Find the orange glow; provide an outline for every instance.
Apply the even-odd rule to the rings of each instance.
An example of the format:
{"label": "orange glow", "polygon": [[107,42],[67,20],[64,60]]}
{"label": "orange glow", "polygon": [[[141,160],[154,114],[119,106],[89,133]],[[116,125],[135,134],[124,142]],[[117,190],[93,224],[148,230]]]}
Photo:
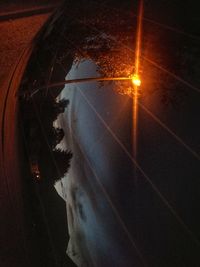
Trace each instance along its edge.
{"label": "orange glow", "polygon": [[139,87],[141,85],[141,81],[138,75],[137,76],[136,74],[131,77],[131,78],[133,85],[134,85]]}
{"label": "orange glow", "polygon": [[138,16],[137,29],[136,48],[135,57],[135,74],[138,75],[139,71],[140,60],[141,48],[141,43],[142,27],[143,10],[143,0],[140,0],[138,14],[139,12]]}
{"label": "orange glow", "polygon": [[[141,84],[141,81],[139,77],[140,64],[141,48],[142,27],[143,9],[143,0],[140,0],[139,5],[138,13],[137,28],[136,44],[135,57],[135,68],[133,76],[131,77],[134,88],[133,107],[133,111],[132,109],[133,115],[133,148],[132,146],[133,152],[133,156],[135,160],[137,157],[137,141],[138,115],[138,88]],[[135,167],[134,175],[135,177],[135,184],[137,184],[137,168]]]}

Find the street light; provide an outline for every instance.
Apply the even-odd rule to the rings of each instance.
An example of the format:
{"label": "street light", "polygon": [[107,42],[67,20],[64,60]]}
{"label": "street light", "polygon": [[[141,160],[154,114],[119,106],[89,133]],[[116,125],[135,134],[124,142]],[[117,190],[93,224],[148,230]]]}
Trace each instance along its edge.
{"label": "street light", "polygon": [[31,97],[40,91],[47,88],[49,89],[52,88],[52,89],[57,87],[59,86],[63,86],[66,84],[71,84],[75,83],[76,84],[81,83],[85,83],[97,81],[97,82],[106,81],[130,81],[134,84],[132,85],[140,86],[141,82],[138,75],[132,75],[128,77],[97,77],[87,78],[83,78],[68,80],[64,80],[60,82],[56,82],[48,84],[49,85],[42,86],[38,88],[34,88],[36,89],[30,94]]}
{"label": "street light", "polygon": [[135,74],[131,76],[131,80],[133,84],[134,85],[138,87],[141,85],[141,81],[138,75],[136,74]]}

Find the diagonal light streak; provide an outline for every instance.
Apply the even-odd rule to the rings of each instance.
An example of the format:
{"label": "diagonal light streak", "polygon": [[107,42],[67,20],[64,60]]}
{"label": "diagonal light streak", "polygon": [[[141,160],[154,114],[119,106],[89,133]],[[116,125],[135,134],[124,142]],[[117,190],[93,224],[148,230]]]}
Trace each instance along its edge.
{"label": "diagonal light streak", "polygon": [[161,27],[162,28],[175,32],[177,34],[181,34],[187,37],[198,40],[198,41],[200,40],[200,36],[198,35],[192,34],[179,29],[169,25],[161,23],[152,19],[145,17],[144,16],[143,20],[149,22],[153,24]]}
{"label": "diagonal light streak", "polygon": [[[167,24],[161,23],[157,21],[147,17],[143,17],[143,21],[146,21],[158,26],[167,30],[169,30],[175,32],[176,34],[180,34],[190,38],[195,39],[199,41],[200,40],[200,36],[199,35],[190,33],[180,29]],[[111,10],[116,10],[114,11],[118,12],[122,11],[118,8],[114,7],[111,8],[104,3],[102,3],[102,2],[98,5],[104,8],[105,11],[105,8],[109,8]],[[133,13],[131,14],[135,17],[138,17],[138,15]],[[123,11],[128,15],[130,15],[130,12]]]}
{"label": "diagonal light streak", "polygon": [[189,82],[180,77],[172,72],[166,69],[162,66],[154,61],[144,56],[142,56],[143,59],[148,62],[152,65],[156,67],[158,69],[172,77],[176,80],[190,88],[198,92],[199,94],[200,92],[200,88],[193,85]]}
{"label": "diagonal light streak", "polygon": [[154,114],[146,107],[141,103],[139,101],[138,105],[154,120],[163,128],[174,138],[175,138],[177,142],[178,140],[178,144],[179,143],[189,152],[198,160],[200,161],[200,155],[196,152],[188,145],[174,132],[164,123]]}

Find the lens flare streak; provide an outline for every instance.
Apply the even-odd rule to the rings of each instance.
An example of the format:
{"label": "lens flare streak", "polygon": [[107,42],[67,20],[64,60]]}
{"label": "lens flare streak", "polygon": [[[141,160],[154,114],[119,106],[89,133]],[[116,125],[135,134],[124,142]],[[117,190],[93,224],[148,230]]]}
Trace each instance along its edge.
{"label": "lens flare streak", "polygon": [[[138,88],[141,84],[141,81],[139,77],[140,64],[141,46],[142,25],[143,11],[143,0],[140,0],[138,13],[139,13],[138,17],[137,26],[136,46],[135,59],[135,71],[133,76],[132,77],[132,82],[134,87],[133,106],[132,115],[133,121],[132,126],[133,124],[133,145],[132,149],[133,153],[133,156],[136,160],[137,156],[137,143],[138,119]],[[137,175],[136,171],[137,171],[135,168],[135,181],[137,181]]]}

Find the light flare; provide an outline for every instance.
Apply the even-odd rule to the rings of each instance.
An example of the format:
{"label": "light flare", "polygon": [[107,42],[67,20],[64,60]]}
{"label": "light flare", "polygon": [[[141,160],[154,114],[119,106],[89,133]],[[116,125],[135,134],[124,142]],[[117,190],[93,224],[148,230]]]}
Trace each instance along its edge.
{"label": "light flare", "polygon": [[[132,81],[134,88],[133,107],[132,113],[133,123],[133,148],[132,146],[133,156],[136,161],[137,155],[137,150],[138,140],[137,142],[138,136],[137,138],[138,132],[138,88],[141,84],[141,81],[139,77],[140,64],[141,48],[142,27],[143,9],[143,0],[140,0],[139,4],[137,26],[136,46],[135,55],[135,71],[132,77]],[[135,167],[135,174],[134,172],[135,180],[135,184],[137,184],[137,170]]]}
{"label": "light flare", "polygon": [[136,74],[135,74],[132,76],[131,77],[132,84],[138,87],[141,86],[141,81],[140,77]]}

